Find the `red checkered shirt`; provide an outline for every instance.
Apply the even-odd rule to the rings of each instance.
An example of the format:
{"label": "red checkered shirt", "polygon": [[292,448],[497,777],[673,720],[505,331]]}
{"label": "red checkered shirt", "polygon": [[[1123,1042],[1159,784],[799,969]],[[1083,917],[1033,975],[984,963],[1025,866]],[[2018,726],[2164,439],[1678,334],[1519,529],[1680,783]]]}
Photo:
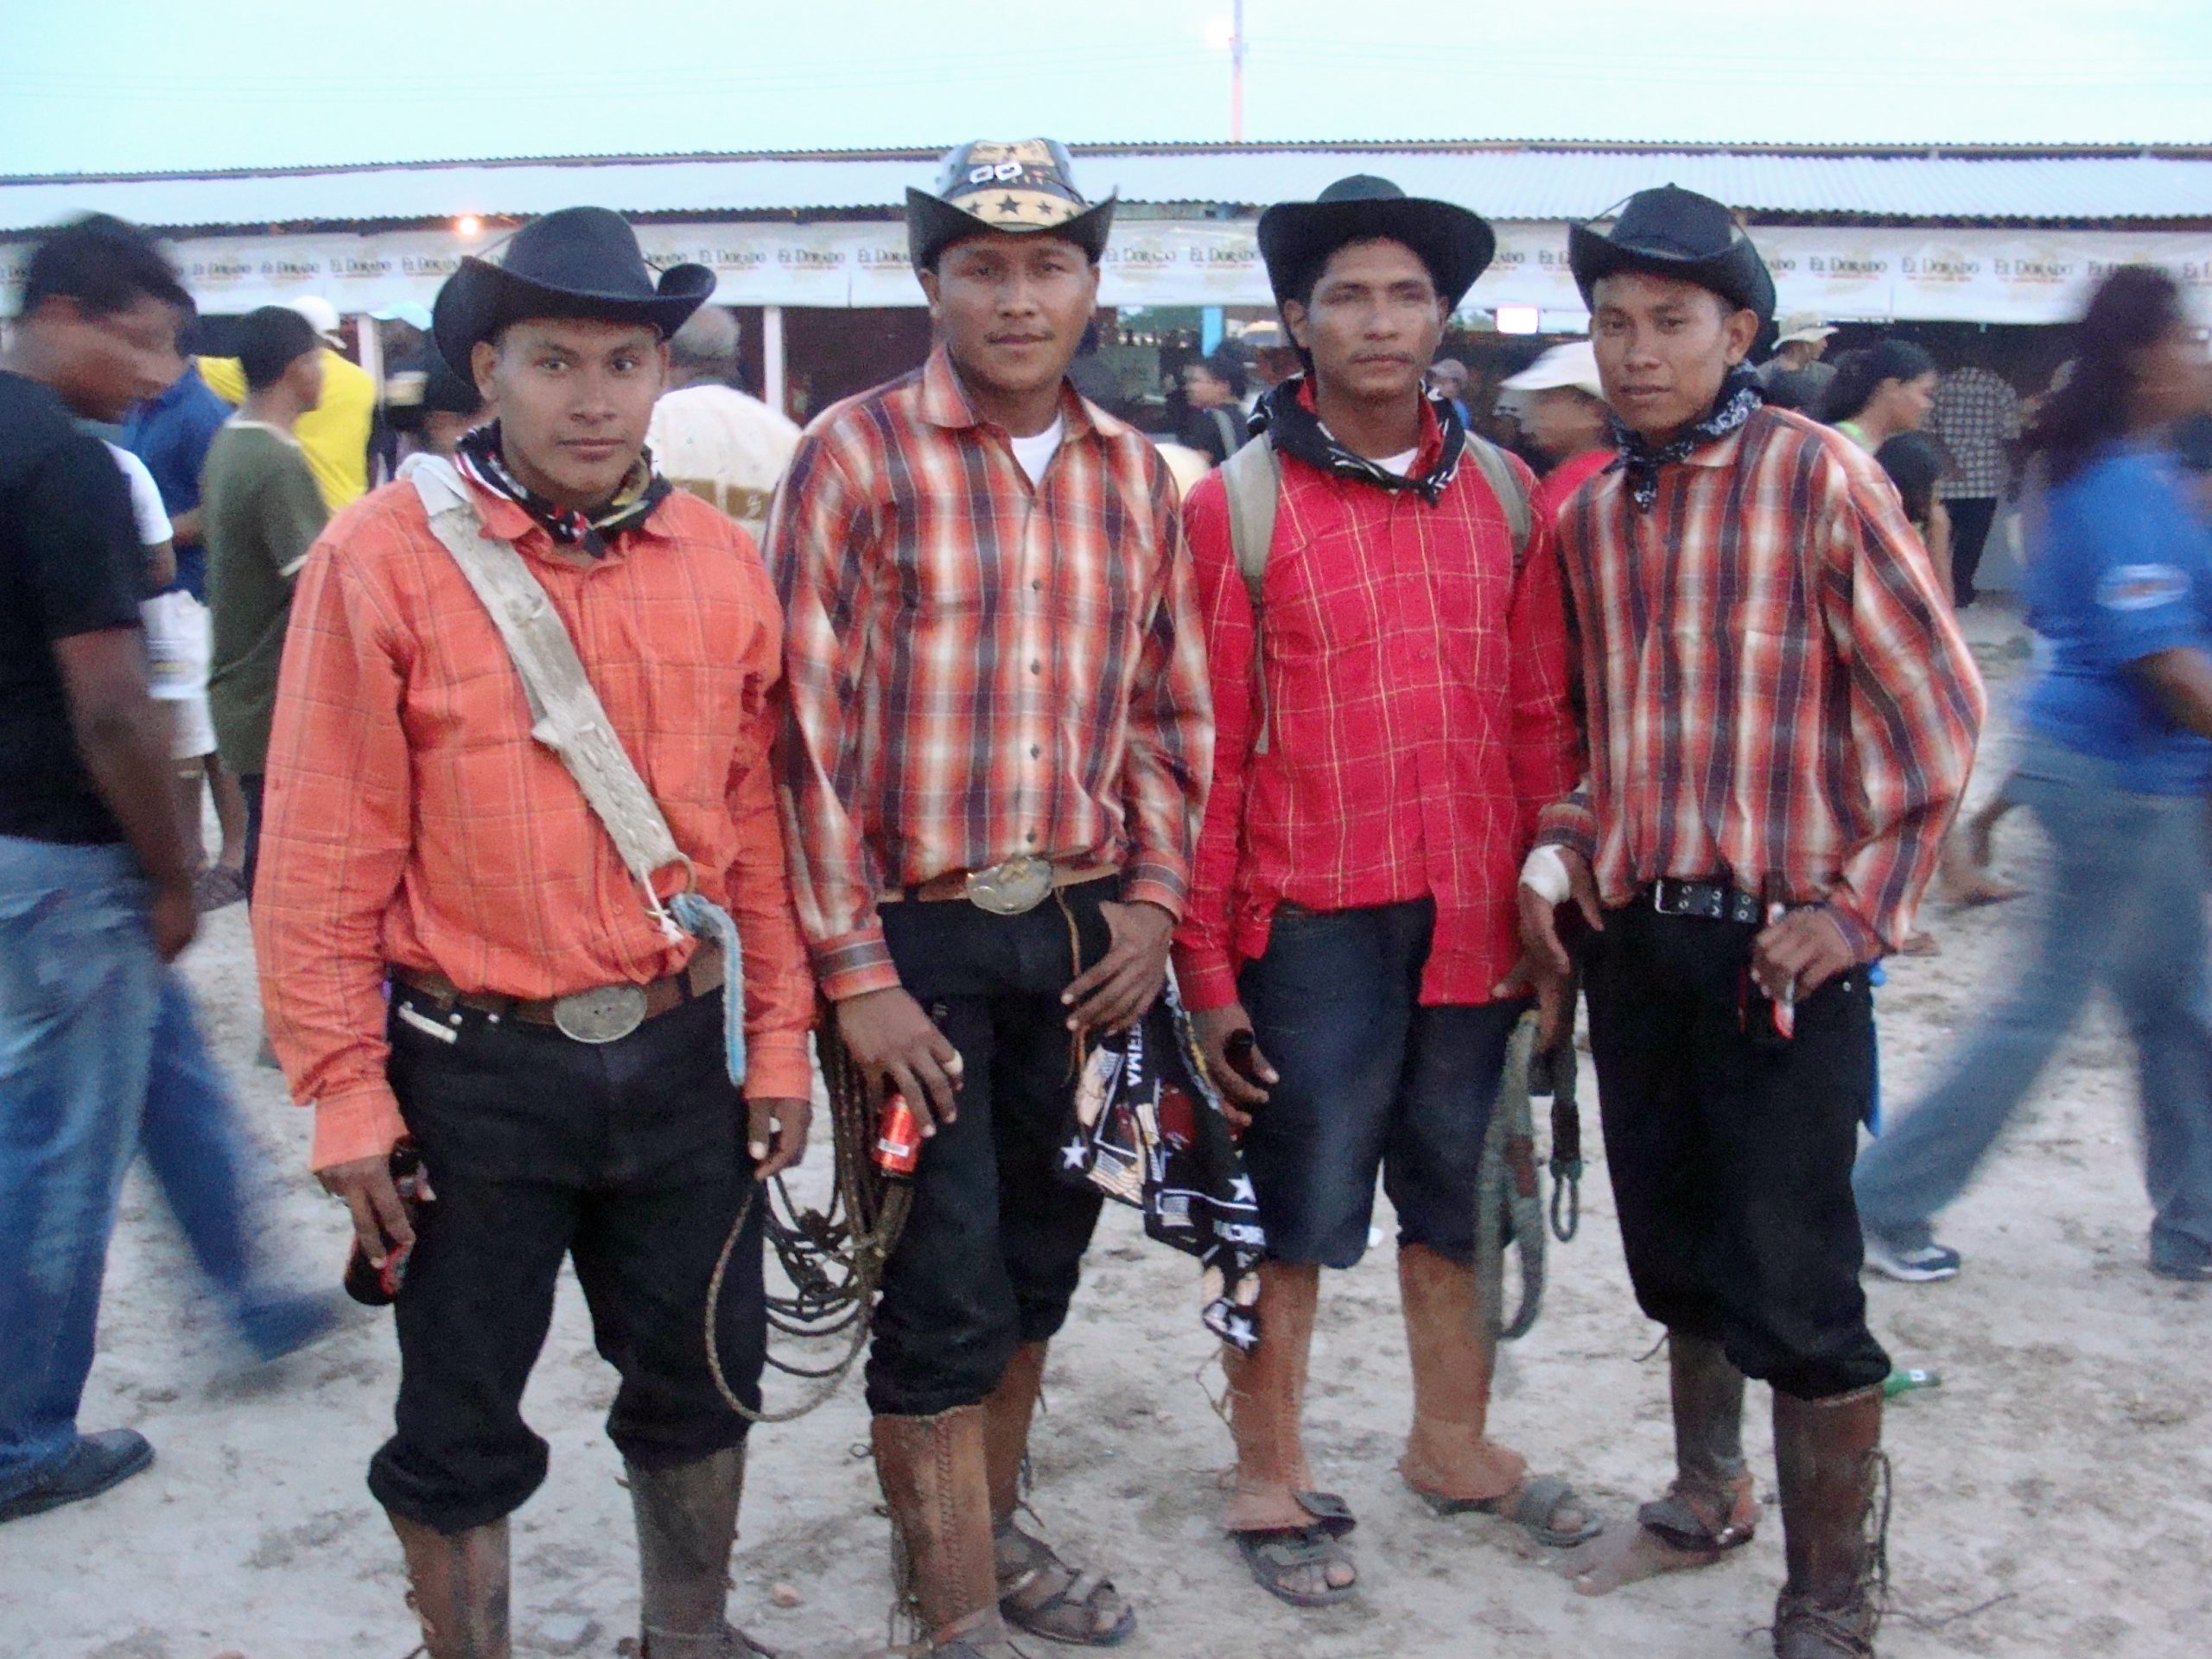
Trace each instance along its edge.
{"label": "red checkered shirt", "polygon": [[1180,917],[1213,742],[1203,650],[1171,477],[1147,439],[1063,387],[1064,440],[1035,486],[1015,458],[1007,433],[976,416],[942,347],[918,372],[829,410],[804,435],[771,512],[767,552],[786,608],[789,701],[781,784],[801,919],[825,994],[838,1001],[899,983],[876,914],[878,892],[1033,854],[1065,863],[1119,865],[1124,899],[1153,901]]}
{"label": "red checkered shirt", "polygon": [[[1196,884],[1175,954],[1179,982],[1188,1006],[1203,1010],[1236,1001],[1237,967],[1263,952],[1280,903],[1326,912],[1433,898],[1438,913],[1419,998],[1424,1005],[1484,1003],[1515,962],[1516,874],[1543,808],[1570,790],[1579,772],[1557,562],[1548,524],[1540,519],[1517,569],[1509,524],[1478,466],[1465,459],[1437,504],[1286,459],[1263,594],[1262,665],[1268,746],[1256,753],[1252,605],[1232,551],[1225,487],[1215,474],[1193,487],[1185,517],[1206,629],[1217,730],[1214,782],[1200,841]],[[1431,414],[1414,473],[1433,465],[1441,440]],[[1514,460],[1525,487],[1535,479]]]}
{"label": "red checkered shirt", "polygon": [[1985,702],[1981,682],[1918,538],[1880,467],[1847,438],[1790,411],[1758,410],[1740,430],[1662,468],[1653,509],[1636,511],[1620,473],[1602,474],[1570,500],[1559,524],[1586,701],[1589,777],[1573,798],[1547,812],[1542,842],[1573,847],[1591,859],[1605,904],[1624,905],[1656,878],[1723,879],[1755,895],[1778,875],[1794,902],[1827,901],[1862,957],[1893,949],[1906,935],[1969,774]]}

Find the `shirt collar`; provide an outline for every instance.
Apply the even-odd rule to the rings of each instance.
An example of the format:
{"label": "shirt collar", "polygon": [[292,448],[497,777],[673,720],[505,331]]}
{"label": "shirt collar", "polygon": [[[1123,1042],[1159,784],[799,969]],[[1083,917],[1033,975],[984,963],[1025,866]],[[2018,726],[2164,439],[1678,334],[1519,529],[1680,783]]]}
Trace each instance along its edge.
{"label": "shirt collar", "polygon": [[[1425,395],[1420,398],[1421,428],[1414,460],[1407,475],[1418,478],[1433,467],[1442,454],[1443,431],[1432,401]],[[1300,378],[1296,396],[1301,406],[1319,419],[1318,406],[1311,374]]]}
{"label": "shirt collar", "polygon": [[[950,429],[974,429],[986,424],[976,414],[944,346],[939,343],[932,350],[922,370],[919,411],[922,418],[933,425]],[[1059,388],[1060,416],[1065,423],[1065,439],[1071,440],[1093,431],[1109,440],[1130,429],[1116,417],[1086,401],[1064,377]]]}

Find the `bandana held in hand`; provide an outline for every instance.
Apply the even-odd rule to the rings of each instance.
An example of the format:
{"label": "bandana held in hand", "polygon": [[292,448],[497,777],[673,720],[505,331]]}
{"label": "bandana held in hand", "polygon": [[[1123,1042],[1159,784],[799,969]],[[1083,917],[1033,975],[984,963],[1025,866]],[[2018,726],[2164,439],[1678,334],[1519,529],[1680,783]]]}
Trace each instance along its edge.
{"label": "bandana held in hand", "polygon": [[1249,424],[1253,435],[1272,430],[1276,450],[1332,474],[1356,479],[1389,491],[1414,490],[1433,506],[1452,480],[1463,454],[1466,433],[1455,408],[1446,400],[1428,400],[1441,429],[1442,444],[1439,457],[1426,473],[1402,476],[1349,450],[1332,435],[1302,396],[1305,377],[1294,377],[1276,385],[1262,397]]}
{"label": "bandana held in hand", "polygon": [[556,505],[516,480],[503,461],[499,422],[470,431],[461,441],[457,459],[461,471],[472,480],[514,502],[560,546],[578,546],[595,559],[604,555],[608,539],[644,523],[657,505],[671,493],[671,486],[653,468],[650,449],[644,451],[607,506],[594,516]]}
{"label": "bandana held in hand", "polygon": [[1682,460],[1700,448],[1737,431],[1764,401],[1756,372],[1745,364],[1731,370],[1709,411],[1663,446],[1654,446],[1647,438],[1624,425],[1617,415],[1610,417],[1614,440],[1621,453],[1617,465],[1624,468],[1628,492],[1637,510],[1649,512],[1656,501],[1660,468]]}

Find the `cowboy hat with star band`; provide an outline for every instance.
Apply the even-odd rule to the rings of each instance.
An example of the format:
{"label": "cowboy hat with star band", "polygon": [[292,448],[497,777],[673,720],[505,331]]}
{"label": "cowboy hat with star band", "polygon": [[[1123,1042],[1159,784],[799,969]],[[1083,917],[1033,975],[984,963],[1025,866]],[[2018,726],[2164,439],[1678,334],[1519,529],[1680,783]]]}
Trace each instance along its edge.
{"label": "cowboy hat with star band", "polygon": [[942,252],[955,242],[981,234],[1045,232],[1077,245],[1095,264],[1104,249],[1118,197],[1089,204],[1073,187],[1071,158],[1065,146],[1054,140],[1034,138],[1020,141],[975,141],[955,148],[944,156],[935,194],[910,188],[906,196],[911,260],[916,270],[932,269]]}

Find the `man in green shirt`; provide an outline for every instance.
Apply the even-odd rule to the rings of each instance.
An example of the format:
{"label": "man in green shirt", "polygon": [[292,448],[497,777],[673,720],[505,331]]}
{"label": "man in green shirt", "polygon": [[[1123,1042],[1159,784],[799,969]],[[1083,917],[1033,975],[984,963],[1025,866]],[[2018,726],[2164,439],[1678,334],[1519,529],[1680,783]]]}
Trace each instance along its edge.
{"label": "man in green shirt", "polygon": [[293,430],[300,416],[317,405],[322,387],[321,343],[308,321],[286,307],[267,307],[248,315],[242,327],[239,354],[248,391],[238,415],[217,435],[206,459],[202,481],[202,522],[213,630],[208,697],[222,765],[240,782],[248,817],[243,878],[251,899],[261,819],[261,785],[295,578],[327,517],[324,501]]}

